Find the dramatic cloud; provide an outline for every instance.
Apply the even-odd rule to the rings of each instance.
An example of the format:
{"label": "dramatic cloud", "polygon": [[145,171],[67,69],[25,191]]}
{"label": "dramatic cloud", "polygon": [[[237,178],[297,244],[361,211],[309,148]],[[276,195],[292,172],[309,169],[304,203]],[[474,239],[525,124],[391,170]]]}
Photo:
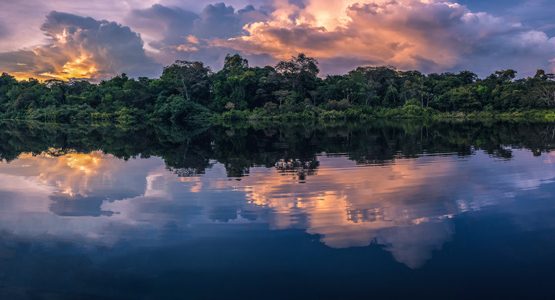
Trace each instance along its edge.
{"label": "dramatic cloud", "polygon": [[[278,1],[269,21],[252,23],[246,26],[247,35],[214,42],[220,46],[224,45],[247,53],[270,54],[277,59],[283,59],[300,52],[331,62],[349,60],[378,65],[394,65],[404,69],[419,69],[425,71],[440,71],[469,68],[484,73],[499,68],[510,67],[532,73],[531,68],[547,67],[550,59],[555,57],[555,39],[549,37],[543,32],[531,29],[519,23],[485,13],[473,13],[466,6],[444,1],[401,0],[397,1],[341,1],[333,2],[317,0],[311,0],[304,6],[293,5],[285,1]],[[345,72],[345,65],[337,64],[330,72]],[[521,55],[526,52],[524,60]]]}
{"label": "dramatic cloud", "polygon": [[8,39],[0,38],[0,52],[13,51],[24,48],[33,47],[40,44],[45,44],[44,36],[40,29],[45,17],[52,11],[60,11],[81,16],[86,16],[94,18],[98,20],[109,20],[121,23],[123,17],[132,9],[146,8],[160,1],[157,0],[97,0],[93,1],[85,0],[51,0],[47,1],[41,0],[19,0],[17,1],[0,1],[0,19],[7,25],[14,34]]}
{"label": "dramatic cloud", "polygon": [[124,71],[132,76],[155,75],[161,67],[145,54],[141,38],[129,28],[113,22],[102,21],[59,12],[51,12],[47,17],[41,28],[48,39],[48,43],[31,49],[0,53],[0,69],[11,73],[20,78],[31,76],[43,79],[68,79],[75,78],[98,79],[108,77]]}
{"label": "dramatic cloud", "polygon": [[151,46],[156,49],[162,48],[166,45],[173,45],[181,43],[187,35],[191,34],[194,21],[198,19],[198,15],[190,11],[184,10],[180,8],[170,8],[158,4],[143,10],[133,10],[126,20],[134,29],[141,32],[144,38],[151,41]]}
{"label": "dramatic cloud", "polygon": [[236,51],[231,48],[214,46],[211,41],[215,39],[226,39],[246,34],[244,26],[251,23],[267,19],[268,15],[250,5],[238,10],[222,3],[208,5],[199,13],[194,12],[175,7],[168,7],[158,4],[146,9],[132,11],[125,21],[133,28],[139,31],[147,42],[148,48],[154,51],[153,55],[166,64],[170,63],[176,59],[202,60],[212,66],[219,66],[227,53]]}
{"label": "dramatic cloud", "polygon": [[[483,76],[500,69],[511,68],[518,70],[521,75],[533,75],[537,67],[555,71],[555,25],[550,14],[555,8],[553,1],[541,0],[511,1],[490,1],[462,0],[458,1],[432,0],[344,0],[338,1],[316,0],[230,0],[220,3],[209,1],[178,0],[118,1],[55,1],[23,0],[0,3],[0,71],[16,72],[19,77],[34,74],[44,79],[54,77],[67,78],[71,76],[100,78],[122,72],[146,76],[155,74],[153,61],[165,66],[177,59],[202,60],[216,70],[222,65],[223,58],[229,53],[239,53],[249,59],[252,65],[272,64],[302,52],[317,58],[324,74],[345,72],[359,65],[392,65],[402,69],[416,69],[426,72],[455,71],[469,69]],[[63,35],[64,29],[57,26],[43,27],[43,33],[39,29],[44,16],[53,10],[66,12],[64,21],[49,14],[47,23],[55,21],[78,30],[71,31],[70,43],[62,44],[58,37]],[[89,19],[97,23],[86,28],[81,28]]]}

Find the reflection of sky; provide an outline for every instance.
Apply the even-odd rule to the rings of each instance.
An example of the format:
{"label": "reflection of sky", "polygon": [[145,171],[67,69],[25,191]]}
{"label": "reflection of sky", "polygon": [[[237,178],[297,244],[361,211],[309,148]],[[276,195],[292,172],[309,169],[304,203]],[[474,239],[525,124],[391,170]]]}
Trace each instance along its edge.
{"label": "reflection of sky", "polygon": [[155,245],[169,228],[183,232],[200,228],[204,224],[267,224],[272,230],[299,229],[320,236],[321,242],[332,248],[346,248],[380,244],[399,261],[413,268],[420,267],[456,233],[452,220],[462,213],[473,214],[495,205],[498,211],[510,215],[522,227],[551,225],[530,217],[534,210],[509,210],[522,195],[534,191],[535,195],[549,197],[550,193],[542,190],[542,186],[555,180],[554,155],[534,156],[528,151],[514,150],[514,159],[498,160],[481,153],[465,158],[453,156],[424,156],[417,159],[399,159],[389,165],[359,166],[344,157],[319,157],[320,165],[315,174],[300,182],[295,172],[289,173],[267,168],[253,168],[248,176],[239,180],[227,178],[224,167],[217,163],[201,177],[180,178],[167,170],[159,158],[122,160],[101,153],[35,156],[25,155],[10,163],[0,165],[0,230],[25,237],[45,237],[78,240],[93,244],[109,245],[121,240],[144,241]]}

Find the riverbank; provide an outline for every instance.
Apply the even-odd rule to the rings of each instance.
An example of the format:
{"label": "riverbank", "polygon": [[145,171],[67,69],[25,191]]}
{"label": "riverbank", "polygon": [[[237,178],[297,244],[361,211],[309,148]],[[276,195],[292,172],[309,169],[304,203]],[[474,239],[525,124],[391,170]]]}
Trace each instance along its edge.
{"label": "riverbank", "polygon": [[196,125],[208,126],[230,123],[251,122],[311,122],[315,123],[344,122],[360,122],[392,120],[439,121],[462,121],[466,120],[487,122],[492,121],[531,122],[555,122],[555,110],[551,109],[537,110],[452,112],[442,112],[429,108],[422,108],[418,106],[410,105],[397,108],[380,108],[354,107],[343,110],[329,110],[311,106],[299,111],[270,111],[262,109],[246,110],[231,110],[221,113],[202,111],[179,120],[167,119],[160,118],[139,110],[123,109],[112,113],[88,111],[74,111],[70,113],[63,111],[58,112],[51,110],[46,113],[40,110],[22,112],[15,115],[0,115],[0,120],[7,121],[35,121],[48,123],[69,124],[108,124],[125,126],[146,125],[158,125],[163,124],[183,126]]}
{"label": "riverbank", "polygon": [[427,108],[405,106],[401,108],[393,108],[389,109],[381,108],[374,109],[364,108],[353,108],[339,111],[335,110],[312,109],[296,112],[273,113],[257,109],[250,111],[246,111],[235,110],[226,112],[222,114],[213,116],[212,120],[219,123],[223,122],[254,121],[298,121],[307,120],[328,122],[329,121],[359,121],[382,120],[398,120],[407,119],[436,121],[449,120],[462,120],[485,121],[495,120],[506,121],[543,122],[555,122],[555,110],[529,110],[521,111],[517,110],[504,112],[490,111],[460,112],[441,112]]}

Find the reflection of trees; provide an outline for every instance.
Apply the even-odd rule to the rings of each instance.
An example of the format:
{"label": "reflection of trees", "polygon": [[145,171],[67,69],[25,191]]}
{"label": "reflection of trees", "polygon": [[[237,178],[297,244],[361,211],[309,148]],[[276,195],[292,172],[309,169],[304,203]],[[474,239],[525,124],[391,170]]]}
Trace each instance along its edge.
{"label": "reflection of trees", "polygon": [[362,164],[385,164],[399,157],[410,158],[425,154],[455,153],[462,156],[470,155],[479,148],[493,156],[508,159],[512,157],[510,147],[530,149],[535,156],[555,148],[555,124],[448,122],[441,122],[425,124],[407,121],[363,124],[333,124],[328,126],[287,123],[267,125],[217,126],[209,129],[205,127],[188,128],[167,126],[147,126],[136,128],[121,128],[102,126],[62,126],[31,123],[4,123],[0,125],[0,159],[11,161],[24,152],[38,154],[49,150],[53,156],[71,151],[84,152],[100,150],[123,159],[139,156],[143,157],[158,156],[163,158],[168,168],[180,176],[197,176],[211,166],[211,159],[224,164],[229,177],[247,176],[252,166],[274,167],[284,172],[295,174],[301,180],[314,173],[318,166],[316,156],[320,153],[346,153],[350,159]]}
{"label": "reflection of trees", "polygon": [[275,163],[275,168],[282,173],[286,173],[293,174],[297,176],[298,180],[303,181],[305,180],[307,176],[315,175],[317,169],[320,163],[315,158],[309,161],[305,161],[298,159],[282,159]]}

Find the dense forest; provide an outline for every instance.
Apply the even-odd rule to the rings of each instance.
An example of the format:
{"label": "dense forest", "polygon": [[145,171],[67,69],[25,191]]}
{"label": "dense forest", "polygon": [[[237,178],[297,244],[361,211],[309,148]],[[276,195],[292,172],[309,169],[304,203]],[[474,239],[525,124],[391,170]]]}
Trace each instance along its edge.
{"label": "dense forest", "polygon": [[91,121],[106,121],[131,124],[150,121],[182,124],[194,120],[260,118],[360,118],[381,116],[414,117],[446,113],[454,116],[476,112],[487,112],[491,115],[509,112],[541,111],[543,116],[555,119],[555,76],[539,69],[533,77],[517,79],[517,72],[513,70],[498,71],[483,79],[468,71],[456,73],[426,74],[416,71],[401,71],[391,67],[360,67],[344,75],[319,76],[318,61],[301,54],[288,61],[279,62],[275,66],[250,67],[247,60],[238,55],[227,55],[222,70],[213,72],[201,62],[177,61],[164,69],[160,78],[130,78],[125,74],[97,83],[80,80],[68,81],[50,80],[42,82],[32,79],[20,81],[5,73],[0,76],[0,116],[4,119],[29,119],[56,122]]}

